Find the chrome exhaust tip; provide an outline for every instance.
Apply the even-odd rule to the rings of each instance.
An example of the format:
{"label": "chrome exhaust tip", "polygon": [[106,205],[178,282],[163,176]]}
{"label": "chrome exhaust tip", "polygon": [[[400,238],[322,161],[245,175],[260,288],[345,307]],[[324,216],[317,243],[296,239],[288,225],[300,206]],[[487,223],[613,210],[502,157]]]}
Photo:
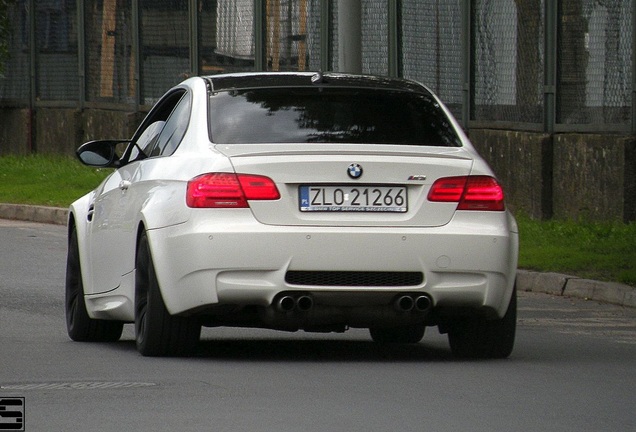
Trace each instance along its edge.
{"label": "chrome exhaust tip", "polygon": [[296,304],[299,311],[306,312],[312,309],[314,304],[313,298],[312,297],[307,295],[305,295],[298,297],[296,301]]}
{"label": "chrome exhaust tip", "polygon": [[432,301],[430,297],[424,295],[416,297],[414,302],[415,304],[415,309],[420,312],[424,312],[429,310],[432,306]]}
{"label": "chrome exhaust tip", "polygon": [[282,312],[289,312],[293,311],[296,306],[296,303],[295,299],[291,296],[281,296],[276,303],[276,309]]}
{"label": "chrome exhaust tip", "polygon": [[412,297],[404,295],[402,296],[398,296],[396,299],[394,304],[396,309],[401,312],[406,312],[411,311],[414,307],[415,303]]}

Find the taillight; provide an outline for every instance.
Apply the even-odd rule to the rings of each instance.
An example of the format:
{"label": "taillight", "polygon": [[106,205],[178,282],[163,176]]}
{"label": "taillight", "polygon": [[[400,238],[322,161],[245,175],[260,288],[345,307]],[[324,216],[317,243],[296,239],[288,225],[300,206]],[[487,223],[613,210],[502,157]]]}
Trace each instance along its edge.
{"label": "taillight", "polygon": [[247,200],[276,200],[280,198],[279,192],[274,182],[270,178],[256,175],[238,174],[238,178],[245,196]]}
{"label": "taillight", "polygon": [[467,177],[451,177],[447,178],[442,178],[435,181],[428,194],[428,200],[435,202],[459,202],[464,191],[466,183]]}
{"label": "taillight", "polygon": [[281,198],[274,181],[267,177],[255,175],[227,173],[209,173],[194,178],[187,183],[186,203],[189,207],[198,208],[248,208],[248,200],[275,200]]}
{"label": "taillight", "polygon": [[458,202],[457,210],[503,211],[505,209],[503,189],[495,178],[487,176],[464,176],[460,177],[451,177],[438,179],[432,186],[428,195],[428,200],[435,202]]}

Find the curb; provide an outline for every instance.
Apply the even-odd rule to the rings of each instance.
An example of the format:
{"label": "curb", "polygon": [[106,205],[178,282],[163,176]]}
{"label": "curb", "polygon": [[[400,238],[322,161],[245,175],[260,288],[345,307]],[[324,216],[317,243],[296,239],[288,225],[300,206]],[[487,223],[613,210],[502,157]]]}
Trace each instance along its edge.
{"label": "curb", "polygon": [[523,270],[517,270],[517,288],[519,291],[543,293],[559,296],[571,297],[613,304],[632,308],[636,307],[636,288],[628,285],[612,282],[604,282],[567,275],[555,273],[546,273]]}
{"label": "curb", "polygon": [[[624,284],[591,280],[557,273],[548,273],[517,270],[517,287],[519,291],[543,293],[560,296],[572,297],[629,307],[636,307],[636,288]],[[61,225],[67,225],[68,210],[63,208],[39,206],[8,204],[0,204],[0,219],[20,220],[34,222]]]}
{"label": "curb", "polygon": [[68,210],[64,208],[15,204],[0,204],[0,219],[18,220],[50,224],[63,225],[67,225]]}

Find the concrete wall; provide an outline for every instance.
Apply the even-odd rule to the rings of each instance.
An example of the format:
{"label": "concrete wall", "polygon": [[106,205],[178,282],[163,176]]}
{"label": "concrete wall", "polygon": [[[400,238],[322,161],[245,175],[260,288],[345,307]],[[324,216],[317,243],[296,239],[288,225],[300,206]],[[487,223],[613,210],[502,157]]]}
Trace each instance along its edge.
{"label": "concrete wall", "polygon": [[[89,109],[82,111],[74,109],[66,109],[40,108],[33,112],[27,109],[19,109],[1,108],[0,113],[0,155],[8,154],[25,155],[35,152],[46,154],[58,154],[73,155],[78,146],[84,142],[96,139],[125,139],[131,137],[143,118],[144,113]],[[33,130],[30,124],[34,124]]]}
{"label": "concrete wall", "polygon": [[634,137],[590,134],[560,134],[555,136],[554,145],[554,217],[559,218],[581,218],[597,220],[635,220],[634,209],[636,179],[634,175],[636,141]]}
{"label": "concrete wall", "polygon": [[471,141],[489,163],[504,185],[509,207],[514,211],[522,211],[534,218],[613,220],[636,221],[636,137],[607,134],[590,134],[574,133],[550,135],[538,133],[495,130],[470,130]]}
{"label": "concrete wall", "polygon": [[29,109],[22,109],[0,108],[0,156],[5,155],[26,155],[32,152],[31,133],[31,113]]}
{"label": "concrete wall", "polygon": [[131,137],[143,119],[144,113],[114,111],[93,109],[89,109],[84,111],[82,119],[83,121],[83,132],[81,142],[99,139],[125,139]]}
{"label": "concrete wall", "polygon": [[552,216],[552,164],[551,139],[550,135],[538,133],[510,131],[477,129],[469,132],[470,139],[479,152],[488,162],[504,186],[504,190],[508,207],[514,212],[521,211],[536,219],[545,219]]}
{"label": "concrete wall", "polygon": [[81,111],[70,109],[40,108],[35,112],[35,147],[38,153],[47,154],[73,154],[76,147],[81,138],[82,125],[81,118]]}

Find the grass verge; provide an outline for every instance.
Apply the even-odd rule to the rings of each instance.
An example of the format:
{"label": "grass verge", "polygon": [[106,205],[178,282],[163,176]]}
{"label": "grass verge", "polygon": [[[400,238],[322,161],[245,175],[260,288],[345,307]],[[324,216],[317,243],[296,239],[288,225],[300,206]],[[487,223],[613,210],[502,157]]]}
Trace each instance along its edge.
{"label": "grass verge", "polygon": [[619,282],[636,286],[636,223],[625,224],[620,222],[561,221],[557,220],[543,221],[534,221],[522,215],[517,216],[520,233],[520,250],[519,267],[531,270],[558,272],[593,279]]}
{"label": "grass verge", "polygon": [[[636,223],[571,221],[536,221],[522,215],[517,215],[520,231],[520,251],[519,268],[531,270],[563,273],[593,279],[619,282],[636,286]],[[6,156],[0,157],[0,203],[28,204],[66,207],[73,201],[97,186],[113,170],[107,169],[94,169],[84,166],[72,157],[34,155],[26,157]]]}
{"label": "grass verge", "polygon": [[72,157],[35,155],[26,157],[10,156],[0,156],[0,202],[5,203],[42,205],[60,207],[66,207],[72,202],[97,186],[112,170],[106,169],[97,169],[86,167]]}

